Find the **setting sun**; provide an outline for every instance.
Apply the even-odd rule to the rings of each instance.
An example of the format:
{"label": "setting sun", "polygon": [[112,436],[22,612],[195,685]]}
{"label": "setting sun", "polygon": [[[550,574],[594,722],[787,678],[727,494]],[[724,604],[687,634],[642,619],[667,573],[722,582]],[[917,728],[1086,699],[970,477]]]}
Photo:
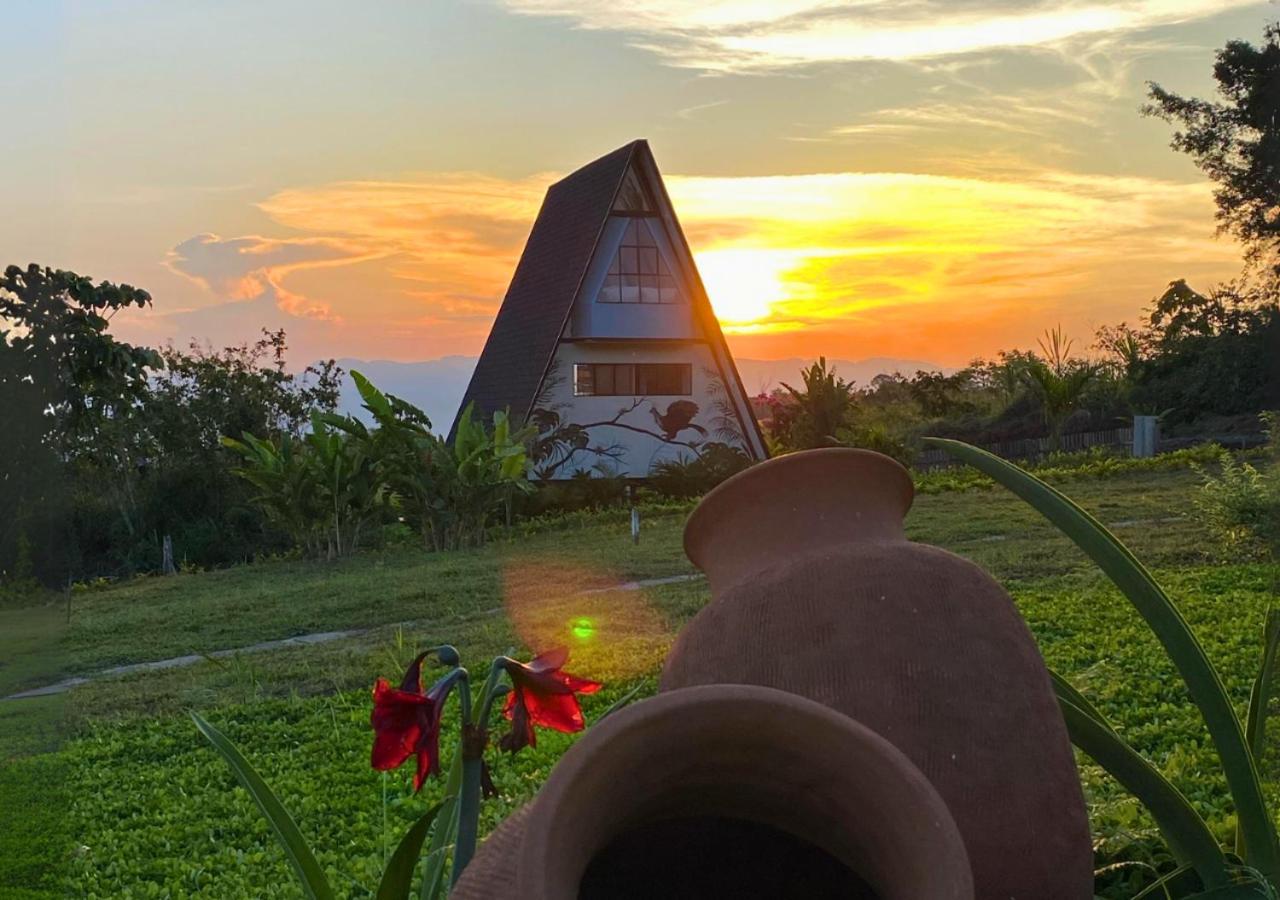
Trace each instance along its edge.
{"label": "setting sun", "polygon": [[718,318],[726,325],[755,323],[770,316],[773,304],[786,298],[788,292],[781,276],[797,262],[794,252],[762,249],[733,248],[707,251],[696,254],[698,268],[708,295]]}

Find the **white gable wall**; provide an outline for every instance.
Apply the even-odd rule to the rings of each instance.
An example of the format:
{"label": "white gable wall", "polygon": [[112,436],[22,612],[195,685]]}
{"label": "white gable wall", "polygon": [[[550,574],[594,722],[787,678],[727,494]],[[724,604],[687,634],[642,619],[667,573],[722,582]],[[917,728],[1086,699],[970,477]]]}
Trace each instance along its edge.
{"label": "white gable wall", "polygon": [[[554,411],[562,421],[589,427],[590,449],[578,452],[551,474],[554,478],[570,478],[578,471],[598,472],[598,465],[615,474],[636,478],[647,477],[658,462],[695,456],[688,444],[720,441],[747,449],[742,426],[732,402],[732,390],[720,375],[709,344],[700,341],[606,342],[566,341],[558,346],[554,362],[537,407]],[[620,364],[671,363],[691,365],[691,393],[687,395],[574,396],[574,365],[592,363]],[[669,438],[654,417],[655,409],[661,417],[680,401],[692,402],[699,408],[688,426]],[[731,427],[736,434],[724,433]]]}

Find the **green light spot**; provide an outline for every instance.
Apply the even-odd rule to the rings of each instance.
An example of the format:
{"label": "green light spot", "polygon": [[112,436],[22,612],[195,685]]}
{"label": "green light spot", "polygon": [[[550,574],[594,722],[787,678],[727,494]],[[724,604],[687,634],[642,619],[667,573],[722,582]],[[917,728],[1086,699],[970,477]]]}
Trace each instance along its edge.
{"label": "green light spot", "polygon": [[573,621],[571,628],[572,634],[578,639],[582,641],[588,640],[595,634],[595,627],[593,622],[590,618],[582,617]]}

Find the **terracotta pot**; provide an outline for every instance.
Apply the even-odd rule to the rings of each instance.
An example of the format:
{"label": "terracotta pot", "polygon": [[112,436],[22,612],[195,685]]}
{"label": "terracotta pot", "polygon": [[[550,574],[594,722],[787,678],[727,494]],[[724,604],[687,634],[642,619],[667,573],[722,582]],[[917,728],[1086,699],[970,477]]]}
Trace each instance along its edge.
{"label": "terracotta pot", "polygon": [[702,684],[732,683],[770,686],[814,699],[867,726],[897,746],[929,779],[948,806],[964,838],[979,900],[1073,900],[1092,897],[1092,853],[1083,797],[1068,738],[1043,660],[1023,620],[1005,591],[976,565],[943,550],[905,541],[902,522],[914,492],[907,470],[883,455],[851,449],[826,449],[782,456],[736,475],[706,495],[685,528],[685,552],[708,575],[713,599],[682,631],[666,662],[659,689],[666,691]]}
{"label": "terracotta pot", "polygon": [[588,731],[562,758],[533,803],[507,821],[483,846],[454,891],[453,900],[489,900],[517,896],[534,900],[712,897],[874,897],[883,900],[964,900],[973,896],[969,867],[960,833],[937,792],[903,754],[870,729],[815,702],[781,691],[745,685],[716,685],[669,692],[624,709]]}

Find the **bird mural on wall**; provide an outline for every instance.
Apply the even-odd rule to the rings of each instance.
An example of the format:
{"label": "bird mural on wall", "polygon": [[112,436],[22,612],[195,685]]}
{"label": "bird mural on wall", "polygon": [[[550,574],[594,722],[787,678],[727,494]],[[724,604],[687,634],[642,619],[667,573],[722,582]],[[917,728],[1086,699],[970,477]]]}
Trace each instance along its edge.
{"label": "bird mural on wall", "polygon": [[699,413],[699,406],[694,402],[687,400],[672,401],[665,413],[659,413],[657,406],[651,406],[651,413],[665,440],[675,440],[682,430],[691,429],[705,437],[707,430],[691,421]]}

